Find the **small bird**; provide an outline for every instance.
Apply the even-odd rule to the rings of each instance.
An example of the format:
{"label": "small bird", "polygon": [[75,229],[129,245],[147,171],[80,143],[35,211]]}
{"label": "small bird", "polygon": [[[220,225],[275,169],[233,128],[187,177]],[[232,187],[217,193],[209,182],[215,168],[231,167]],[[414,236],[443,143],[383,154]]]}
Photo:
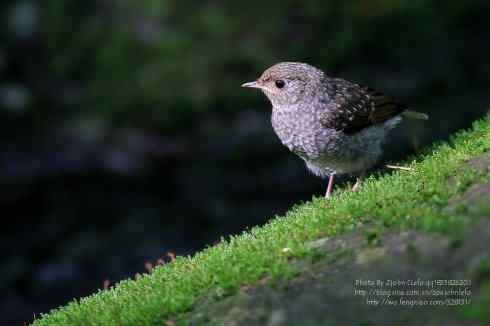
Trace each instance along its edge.
{"label": "small bird", "polygon": [[406,106],[379,91],[339,78],[329,77],[321,70],[305,63],[295,62],[281,62],[267,69],[256,81],[245,83],[241,86],[260,89],[267,97],[273,106],[271,121],[274,130],[283,144],[304,160],[308,169],[314,174],[321,177],[329,177],[325,198],[331,197],[335,175],[346,174],[357,175],[357,180],[352,190],[357,191],[365,171],[375,165],[382,156],[382,145],[386,139],[390,130],[397,126],[404,117],[425,120],[429,119],[426,114],[408,110]]}

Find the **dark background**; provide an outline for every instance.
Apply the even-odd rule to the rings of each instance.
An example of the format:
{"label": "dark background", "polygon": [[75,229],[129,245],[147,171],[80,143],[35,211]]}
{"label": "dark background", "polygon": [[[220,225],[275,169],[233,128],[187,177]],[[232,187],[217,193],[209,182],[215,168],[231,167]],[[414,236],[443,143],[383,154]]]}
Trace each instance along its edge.
{"label": "dark background", "polygon": [[77,297],[89,295],[102,287],[104,280],[117,281],[145,271],[145,262],[167,257],[166,252],[188,255],[229,235],[263,223],[276,214],[283,214],[291,205],[323,193],[322,181],[309,175],[301,161],[281,146],[270,125],[270,106],[263,95],[240,87],[241,83],[255,79],[265,68],[279,61],[306,61],[333,75],[360,82],[394,95],[416,110],[431,114],[430,122],[403,125],[387,153],[398,159],[437,139],[446,139],[452,131],[469,126],[471,121],[485,113],[489,101],[488,86],[490,79],[490,32],[488,0],[476,1],[323,1],[225,1],[138,0],[2,1],[0,7],[0,198],[1,217],[0,246],[0,324],[19,324]]}

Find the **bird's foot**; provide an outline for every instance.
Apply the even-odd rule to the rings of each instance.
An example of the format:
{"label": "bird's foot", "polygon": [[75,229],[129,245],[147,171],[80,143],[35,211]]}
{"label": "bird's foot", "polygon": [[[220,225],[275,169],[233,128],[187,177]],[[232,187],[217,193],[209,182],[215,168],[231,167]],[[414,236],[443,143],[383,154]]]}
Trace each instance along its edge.
{"label": "bird's foot", "polygon": [[356,192],[358,191],[360,186],[360,182],[356,182],[352,188],[352,192]]}
{"label": "bird's foot", "polygon": [[359,190],[361,182],[361,178],[357,178],[356,182],[353,186],[352,188],[352,192],[357,192]]}

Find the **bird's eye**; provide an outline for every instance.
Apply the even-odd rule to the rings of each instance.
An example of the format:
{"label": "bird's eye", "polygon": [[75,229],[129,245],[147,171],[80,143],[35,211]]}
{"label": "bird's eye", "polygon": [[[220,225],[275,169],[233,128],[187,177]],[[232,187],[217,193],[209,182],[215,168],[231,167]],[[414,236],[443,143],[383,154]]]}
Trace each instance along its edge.
{"label": "bird's eye", "polygon": [[284,87],[286,83],[285,82],[284,80],[276,80],[275,83],[276,87],[280,89]]}

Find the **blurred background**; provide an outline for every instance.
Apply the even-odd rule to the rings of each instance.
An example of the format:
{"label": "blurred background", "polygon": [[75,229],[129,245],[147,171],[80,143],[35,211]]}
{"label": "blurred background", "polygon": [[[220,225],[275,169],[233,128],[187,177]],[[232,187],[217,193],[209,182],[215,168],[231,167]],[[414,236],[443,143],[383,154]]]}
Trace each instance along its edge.
{"label": "blurred background", "polygon": [[294,204],[324,193],[322,181],[308,174],[301,161],[280,144],[270,125],[270,106],[263,94],[239,87],[242,83],[257,78],[266,67],[284,60],[309,62],[332,75],[360,82],[394,95],[416,110],[431,114],[430,122],[402,126],[388,152],[393,159],[402,158],[434,140],[446,139],[451,132],[469,125],[490,107],[490,25],[488,21],[489,1],[401,1],[381,0],[359,1],[287,1],[77,0],[67,1],[3,0],[0,4],[0,209],[2,218],[0,232],[0,324],[19,324],[77,297],[88,295],[103,287],[105,279],[112,283],[145,271],[145,263],[168,258],[167,251],[186,256],[218,241],[223,236],[239,233],[285,211]]}

